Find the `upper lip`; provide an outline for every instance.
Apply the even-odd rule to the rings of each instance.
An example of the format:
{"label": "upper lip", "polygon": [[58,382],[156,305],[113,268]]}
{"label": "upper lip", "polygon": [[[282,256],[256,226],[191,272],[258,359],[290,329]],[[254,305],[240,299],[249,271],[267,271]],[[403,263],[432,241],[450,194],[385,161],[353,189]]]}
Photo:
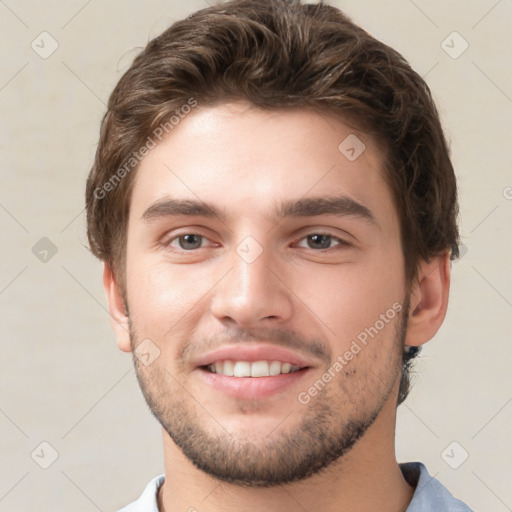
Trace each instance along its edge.
{"label": "upper lip", "polygon": [[196,367],[206,366],[218,361],[228,360],[252,362],[265,360],[268,361],[279,361],[283,363],[290,363],[295,366],[303,368],[313,365],[300,355],[282,347],[269,345],[263,345],[259,342],[251,343],[246,342],[242,345],[232,345],[224,346],[204,354],[195,361]]}

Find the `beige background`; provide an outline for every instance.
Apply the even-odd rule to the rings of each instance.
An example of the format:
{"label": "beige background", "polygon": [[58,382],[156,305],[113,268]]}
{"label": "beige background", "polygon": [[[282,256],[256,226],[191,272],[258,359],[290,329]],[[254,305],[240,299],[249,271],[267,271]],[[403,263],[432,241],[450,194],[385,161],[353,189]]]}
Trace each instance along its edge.
{"label": "beige background", "polygon": [[[84,183],[91,164],[107,96],[140,47],[174,21],[207,4],[202,0],[175,1],[79,0],[40,2],[33,0],[0,0],[0,113],[0,235],[3,258],[0,273],[0,296],[2,341],[0,363],[0,511],[112,511],[136,498],[150,479],[162,471],[160,430],[142,400],[129,356],[118,351],[110,328],[101,281],[101,266],[86,249],[83,205]],[[404,54],[418,72],[425,76],[437,100],[451,144],[459,182],[462,219],[461,229],[467,252],[453,267],[453,284],[448,315],[442,329],[423,351],[411,397],[398,411],[397,454],[400,461],[421,460],[438,478],[476,510],[512,511],[512,489],[510,485],[512,394],[510,363],[512,356],[512,295],[511,246],[512,190],[510,124],[512,111],[511,38],[512,1],[508,0],[450,1],[445,0],[333,1],[369,31]],[[31,250],[42,237],[49,238],[58,251],[41,262]],[[51,50],[50,36],[38,36],[45,30],[58,42],[58,49],[45,60],[30,47],[33,40],[39,52]],[[199,496],[195,508],[206,511],[209,503]],[[51,463],[53,449],[59,456],[46,470],[39,466]],[[466,41],[470,45],[460,57],[454,58]],[[47,250],[44,240],[35,252]]]}

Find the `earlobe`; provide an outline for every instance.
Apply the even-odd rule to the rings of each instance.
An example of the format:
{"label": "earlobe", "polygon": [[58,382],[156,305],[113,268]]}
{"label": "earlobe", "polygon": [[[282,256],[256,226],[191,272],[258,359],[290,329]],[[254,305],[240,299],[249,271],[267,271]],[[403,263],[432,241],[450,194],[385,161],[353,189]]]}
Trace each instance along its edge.
{"label": "earlobe", "polygon": [[434,257],[428,262],[422,261],[418,274],[418,279],[411,293],[411,299],[407,331],[405,343],[406,346],[419,346],[430,340],[436,333],[444,320],[447,310],[450,282],[450,256],[448,252],[441,255]]}
{"label": "earlobe", "polygon": [[130,336],[129,319],[123,298],[113,272],[109,265],[105,262],[104,264],[103,279],[104,288],[107,298],[109,308],[111,324],[116,336],[118,347],[125,352],[132,352]]}

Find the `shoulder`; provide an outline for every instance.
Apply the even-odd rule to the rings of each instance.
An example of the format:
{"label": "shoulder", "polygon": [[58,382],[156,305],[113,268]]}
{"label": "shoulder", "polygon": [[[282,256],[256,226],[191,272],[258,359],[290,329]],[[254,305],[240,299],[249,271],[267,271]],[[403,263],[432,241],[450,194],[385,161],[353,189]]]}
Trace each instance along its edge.
{"label": "shoulder", "polygon": [[413,462],[409,463],[399,464],[405,479],[416,488],[407,512],[473,512],[468,506],[454,497],[443,484],[429,474],[425,466],[419,462]]}
{"label": "shoulder", "polygon": [[156,477],[149,482],[141,495],[137,500],[117,511],[119,512],[159,512],[158,509],[157,494],[160,487],[164,481],[165,475],[162,474]]}

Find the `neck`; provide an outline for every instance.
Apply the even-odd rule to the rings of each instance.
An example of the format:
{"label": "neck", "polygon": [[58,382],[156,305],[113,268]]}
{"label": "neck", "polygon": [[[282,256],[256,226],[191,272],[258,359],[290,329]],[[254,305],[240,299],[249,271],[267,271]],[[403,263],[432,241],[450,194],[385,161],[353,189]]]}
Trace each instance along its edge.
{"label": "neck", "polygon": [[272,502],[272,510],[277,512],[295,510],[321,510],[325,512],[367,512],[374,509],[383,512],[401,512],[406,510],[414,491],[404,478],[397,463],[394,453],[394,439],[396,407],[394,400],[386,404],[373,424],[366,433],[342,459],[324,471],[305,480],[269,488],[249,488],[222,482],[200,471],[185,457],[164,430],[163,435],[165,470],[165,481],[159,492],[159,512],[173,512],[177,510],[207,510],[211,512],[226,512],[242,510],[252,512],[268,509],[268,504]]}

